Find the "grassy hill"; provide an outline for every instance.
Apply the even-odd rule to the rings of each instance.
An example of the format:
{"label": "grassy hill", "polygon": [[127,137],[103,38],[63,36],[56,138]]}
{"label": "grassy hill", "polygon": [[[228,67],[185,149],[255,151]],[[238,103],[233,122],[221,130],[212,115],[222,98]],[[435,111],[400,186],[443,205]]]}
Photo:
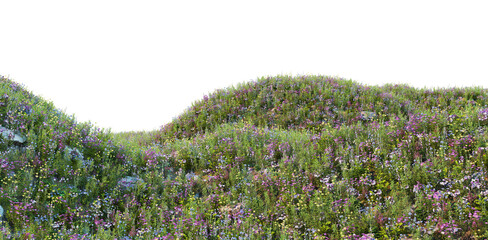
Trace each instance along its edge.
{"label": "grassy hill", "polygon": [[0,137],[0,205],[4,211],[0,239],[329,239],[483,239],[488,238],[488,143],[488,90],[483,88],[417,89],[404,85],[365,86],[349,80],[319,76],[277,76],[260,78],[256,81],[217,91],[196,102],[172,122],[153,132],[131,132],[115,134],[86,123],[80,123],[11,80],[0,78],[0,125],[3,132]]}

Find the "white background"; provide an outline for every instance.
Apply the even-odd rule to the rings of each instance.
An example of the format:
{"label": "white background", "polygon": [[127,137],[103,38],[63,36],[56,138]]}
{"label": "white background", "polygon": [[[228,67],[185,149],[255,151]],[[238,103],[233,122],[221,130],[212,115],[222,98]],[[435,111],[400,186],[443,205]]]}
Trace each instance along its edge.
{"label": "white background", "polygon": [[346,1],[283,1],[233,1],[229,0],[221,1],[149,1],[143,0],[125,1],[83,0],[42,1],[0,0],[0,74],[25,85],[29,90],[53,102],[57,107],[75,115],[79,121],[90,121],[101,127],[110,128],[114,131],[153,130],[170,121],[193,103],[218,88],[223,88],[269,75],[286,74],[316,74],[341,77],[372,85],[388,83],[406,83],[416,87],[488,86],[488,5],[481,1]]}

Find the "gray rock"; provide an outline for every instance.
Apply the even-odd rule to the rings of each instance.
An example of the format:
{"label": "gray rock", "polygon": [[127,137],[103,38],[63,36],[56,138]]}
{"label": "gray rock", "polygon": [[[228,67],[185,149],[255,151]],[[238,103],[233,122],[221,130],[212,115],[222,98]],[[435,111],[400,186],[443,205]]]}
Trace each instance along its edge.
{"label": "gray rock", "polygon": [[193,179],[195,181],[199,179],[199,176],[192,172],[188,173],[185,175],[185,176],[188,181],[192,180]]}
{"label": "gray rock", "polygon": [[145,182],[140,178],[138,177],[134,177],[128,176],[123,178],[118,182],[117,187],[119,188],[123,191],[129,190],[135,187],[135,185],[136,187],[138,182],[143,183]]}
{"label": "gray rock", "polygon": [[79,159],[83,159],[83,154],[76,148],[66,147],[65,149],[65,153],[71,155],[72,158],[74,159],[78,158]]}
{"label": "gray rock", "polygon": [[25,137],[24,137],[19,134],[15,133],[15,132],[0,125],[0,133],[2,136],[3,137],[7,139],[21,144],[25,143],[26,140]]}
{"label": "gray rock", "polygon": [[169,167],[167,168],[165,168],[164,173],[164,177],[163,181],[166,180],[174,180],[176,177],[176,175],[173,168]]}
{"label": "gray rock", "polygon": [[4,218],[4,210],[2,206],[0,206],[0,223]]}
{"label": "gray rock", "polygon": [[64,155],[66,159],[75,160],[80,160],[82,161],[84,157],[83,155],[77,148],[73,148],[68,146],[69,147],[66,147],[64,151]]}
{"label": "gray rock", "polygon": [[87,167],[90,165],[91,161],[85,160],[83,155],[81,152],[81,151],[76,148],[67,146],[65,149],[64,155],[66,159],[71,159],[69,160],[80,162],[81,166],[82,167],[86,168]]}
{"label": "gray rock", "polygon": [[375,112],[361,111],[360,116],[362,120],[367,120],[365,121],[373,120],[373,119],[376,115],[376,113]]}

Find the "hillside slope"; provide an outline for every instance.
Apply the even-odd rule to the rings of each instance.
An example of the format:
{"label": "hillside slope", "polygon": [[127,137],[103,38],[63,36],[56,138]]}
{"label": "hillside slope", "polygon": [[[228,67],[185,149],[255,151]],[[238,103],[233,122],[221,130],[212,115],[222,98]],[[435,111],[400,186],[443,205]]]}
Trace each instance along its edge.
{"label": "hillside slope", "polygon": [[5,134],[0,135],[0,205],[4,211],[0,239],[28,238],[43,239],[295,239],[460,239],[484,239],[488,237],[488,90],[479,88],[417,89],[404,85],[366,86],[352,81],[321,76],[278,76],[264,78],[215,92],[196,102],[172,122],[153,132],[133,132],[114,134],[97,128],[88,123],[77,123],[74,118],[56,110],[54,106],[7,79],[1,78],[0,124]]}
{"label": "hillside slope", "polygon": [[[79,228],[84,232],[94,231],[93,220],[87,220],[99,215],[98,210],[90,207],[95,199],[102,197],[116,188],[119,181],[131,173],[130,163],[126,162],[122,148],[113,144],[111,134],[94,126],[90,123],[77,123],[74,118],[55,108],[52,103],[34,95],[18,84],[1,76],[0,78],[0,199],[2,225],[0,238],[22,238],[20,232],[26,232],[23,237],[35,235],[37,239],[44,239],[59,231],[62,225]],[[79,221],[86,218],[86,224],[74,225],[71,221]]]}

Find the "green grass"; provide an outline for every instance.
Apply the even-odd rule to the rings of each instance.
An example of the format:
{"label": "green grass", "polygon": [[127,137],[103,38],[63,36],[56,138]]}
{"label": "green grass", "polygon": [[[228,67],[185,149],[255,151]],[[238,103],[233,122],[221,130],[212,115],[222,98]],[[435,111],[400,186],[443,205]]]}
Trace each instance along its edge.
{"label": "green grass", "polygon": [[[0,78],[0,125],[26,138],[26,143],[19,143],[0,135],[0,203],[6,213],[0,228],[0,239],[370,239],[484,239],[488,238],[488,143],[488,90],[480,88],[418,89],[403,85],[366,86],[353,81],[323,76],[279,76],[260,79],[217,91],[192,104],[185,112],[160,129],[149,132],[112,133],[88,123],[81,123],[9,79]],[[129,177],[141,179],[131,187],[125,187],[119,182]]]}

